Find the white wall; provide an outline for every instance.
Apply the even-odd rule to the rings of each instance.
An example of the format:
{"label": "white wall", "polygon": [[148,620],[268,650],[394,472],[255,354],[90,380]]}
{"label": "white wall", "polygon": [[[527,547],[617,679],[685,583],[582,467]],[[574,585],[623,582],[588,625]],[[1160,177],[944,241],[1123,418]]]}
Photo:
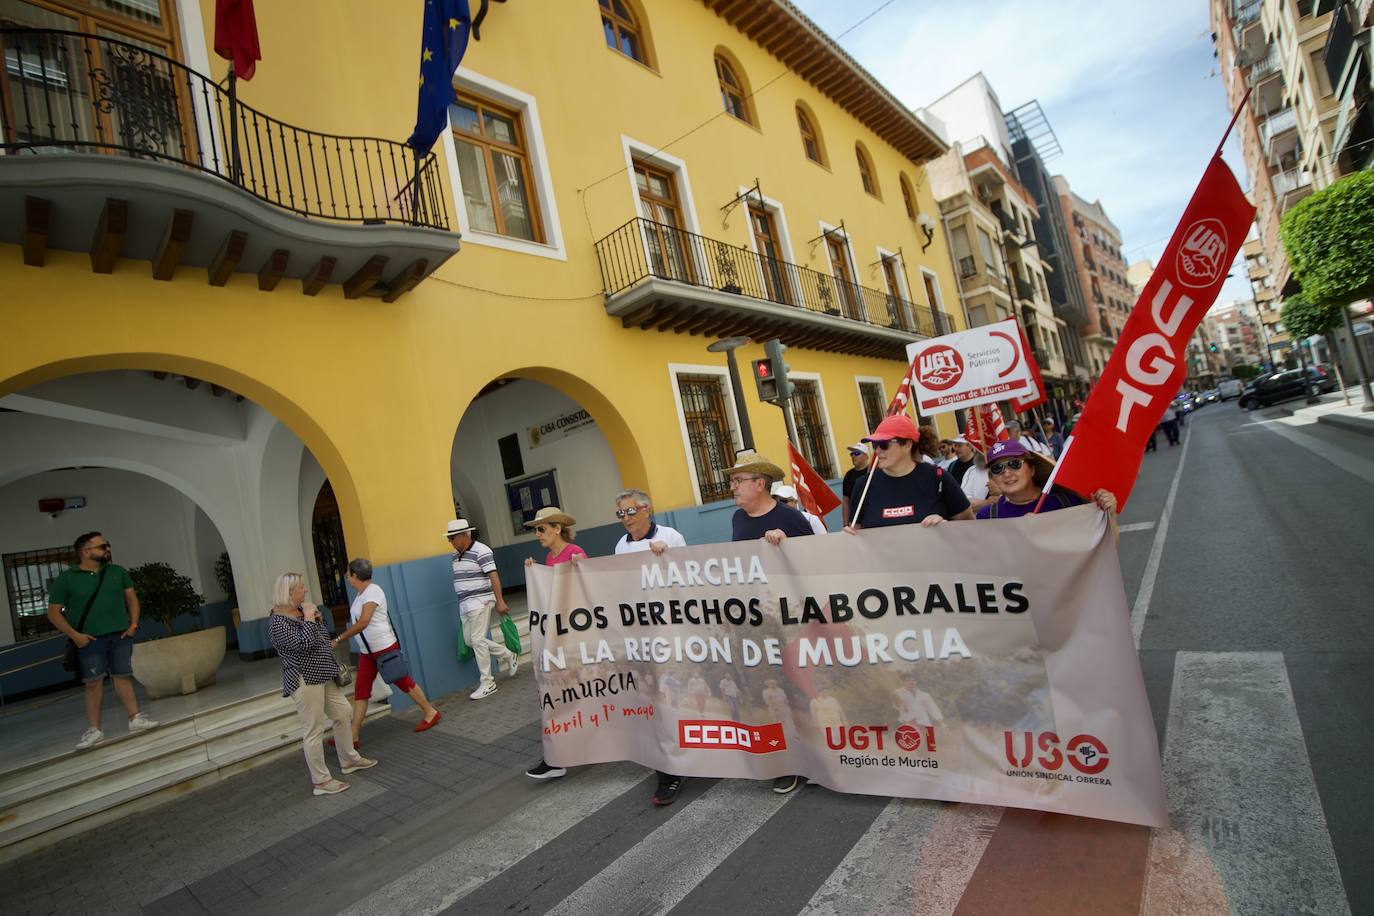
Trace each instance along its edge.
{"label": "white wall", "polygon": [[490,546],[506,545],[518,540],[532,540],[534,536],[524,530],[514,532],[507,501],[498,440],[512,433],[518,433],[525,475],[556,469],[562,509],[577,519],[579,529],[615,523],[613,498],[623,487],[620,470],[604,434],[595,425],[532,448],[527,428],[582,406],[561,392],[541,383],[523,379],[513,381],[474,401],[464,414],[456,433],[451,465],[453,492],[470,519],[479,525],[478,539]]}
{"label": "white wall", "polygon": [[981,72],[926,107],[944,124],[949,142],[961,142],[966,151],[975,145],[972,141],[979,137],[984,137],[1008,166],[1012,165],[1010,158],[1010,139],[997,95]]}
{"label": "white wall", "polygon": [[[224,549],[223,540],[205,513],[175,488],[141,474],[109,468],[71,468],[37,474],[0,486],[0,554],[67,546],[83,533],[98,529],[112,542],[114,562],[129,569],[149,562],[164,562],[191,578],[195,587],[210,603],[225,597],[214,582],[213,563]],[[55,518],[36,509],[39,497],[82,496],[88,501],[85,509],[63,511]],[[7,593],[0,589],[0,645],[15,640]]]}

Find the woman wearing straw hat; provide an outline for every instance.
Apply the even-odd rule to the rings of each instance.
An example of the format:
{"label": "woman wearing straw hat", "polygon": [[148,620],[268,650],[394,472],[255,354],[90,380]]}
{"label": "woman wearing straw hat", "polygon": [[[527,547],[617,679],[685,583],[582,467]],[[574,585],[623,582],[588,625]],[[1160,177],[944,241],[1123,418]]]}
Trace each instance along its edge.
{"label": "woman wearing straw hat", "polygon": [[[574,517],[553,506],[540,509],[533,520],[525,523],[525,527],[533,529],[541,547],[547,551],[545,565],[552,567],[567,562],[576,562],[577,558],[587,556],[586,551],[571,542],[576,538],[573,527],[576,523]],[[566,775],[566,768],[552,766],[542,756],[538,764],[526,771],[527,776],[540,780],[558,778]],[[525,566],[533,566],[535,562],[533,558],[526,558]]]}
{"label": "woman wearing straw hat", "polygon": [[[1052,487],[1047,494],[1045,490],[1055,464],[1047,457],[1029,449],[1020,440],[1010,439],[997,442],[987,453],[988,476],[1000,487],[1001,497],[977,511],[977,519],[1015,518],[1033,513],[1043,493],[1045,497],[1040,513],[1084,504],[1084,500],[1075,493],[1061,487]],[[1104,511],[1115,512],[1117,500],[1110,491],[1099,489],[1092,494],[1093,502]]]}
{"label": "woman wearing straw hat", "polygon": [[917,523],[929,528],[946,520],[963,520],[973,518],[969,500],[951,476],[934,465],[924,462],[917,446],[921,435],[909,417],[896,415],[884,419],[866,440],[874,445],[876,469],[864,485],[856,487],[859,497],[854,519],[845,530],[852,533],[858,529]]}

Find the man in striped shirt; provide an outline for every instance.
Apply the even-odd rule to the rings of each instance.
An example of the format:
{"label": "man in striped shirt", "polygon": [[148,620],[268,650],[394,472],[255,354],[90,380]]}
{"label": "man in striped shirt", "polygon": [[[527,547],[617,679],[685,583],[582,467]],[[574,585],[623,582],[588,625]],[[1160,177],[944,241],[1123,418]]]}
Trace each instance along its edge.
{"label": "man in striped shirt", "polygon": [[517,657],[501,642],[490,640],[489,633],[492,610],[504,616],[510,612],[504,598],[493,554],[490,548],[474,539],[475,528],[464,519],[456,519],[449,522],[446,535],[454,552],[451,556],[454,589],[457,597],[464,639],[473,650],[480,677],[479,688],[470,695],[471,700],[480,700],[494,693],[497,688],[491,673],[491,654],[509,662],[509,676],[515,676],[518,665]]}

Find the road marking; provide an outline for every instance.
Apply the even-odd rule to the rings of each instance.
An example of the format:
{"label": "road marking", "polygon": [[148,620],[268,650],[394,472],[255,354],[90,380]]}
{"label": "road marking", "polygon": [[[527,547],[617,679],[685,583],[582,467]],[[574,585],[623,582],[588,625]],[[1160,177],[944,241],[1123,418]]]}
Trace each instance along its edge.
{"label": "road marking", "polygon": [[1239,653],[1179,652],[1176,657],[1164,758],[1165,782],[1170,805],[1170,828],[1154,835],[1143,913],[1228,913],[1343,914],[1350,913],[1281,652]]}
{"label": "road marking", "polygon": [[1339,468],[1361,478],[1368,483],[1374,484],[1374,461],[1337,446],[1328,441],[1299,431],[1296,427],[1311,425],[1313,421],[1288,422],[1291,418],[1280,418],[1271,420],[1259,421],[1254,424],[1280,436]]}
{"label": "road marking", "polygon": [[632,914],[667,913],[798,793],[780,796],[756,780],[733,779],[718,783],[681,813],[650,834],[549,911],[550,916],[581,916],[585,914]]}
{"label": "road marking", "polygon": [[1147,531],[1152,529],[1156,526],[1156,522],[1151,521],[1142,522],[1123,525],[1119,525],[1118,530],[1123,533],[1142,531]]}
{"label": "road marking", "polygon": [[909,799],[893,799],[813,896],[800,916],[881,916],[914,910],[917,916],[948,916],[954,912],[1005,808]]}
{"label": "road marking", "polygon": [[1172,510],[1193,433],[1189,430],[1184,436],[1180,460],[1175,472],[1158,525],[1138,592],[1130,614],[1131,631],[1135,645],[1139,649],[1142,632],[1160,565]]}
{"label": "road marking", "polygon": [[493,825],[382,888],[343,911],[346,916],[360,916],[382,912],[403,912],[431,916],[444,910],[615,799],[645,779],[646,769],[632,763],[594,767],[572,779],[557,780],[542,792],[537,800],[525,805]]}

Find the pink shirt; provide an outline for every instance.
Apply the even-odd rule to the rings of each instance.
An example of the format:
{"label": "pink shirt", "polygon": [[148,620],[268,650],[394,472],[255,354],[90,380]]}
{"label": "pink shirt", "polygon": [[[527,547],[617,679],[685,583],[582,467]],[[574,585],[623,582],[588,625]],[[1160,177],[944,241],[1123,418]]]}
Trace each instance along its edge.
{"label": "pink shirt", "polygon": [[567,562],[575,555],[585,557],[587,556],[586,552],[580,547],[574,544],[568,544],[561,552],[556,555],[551,552],[547,555],[545,563],[549,566],[553,566]]}

